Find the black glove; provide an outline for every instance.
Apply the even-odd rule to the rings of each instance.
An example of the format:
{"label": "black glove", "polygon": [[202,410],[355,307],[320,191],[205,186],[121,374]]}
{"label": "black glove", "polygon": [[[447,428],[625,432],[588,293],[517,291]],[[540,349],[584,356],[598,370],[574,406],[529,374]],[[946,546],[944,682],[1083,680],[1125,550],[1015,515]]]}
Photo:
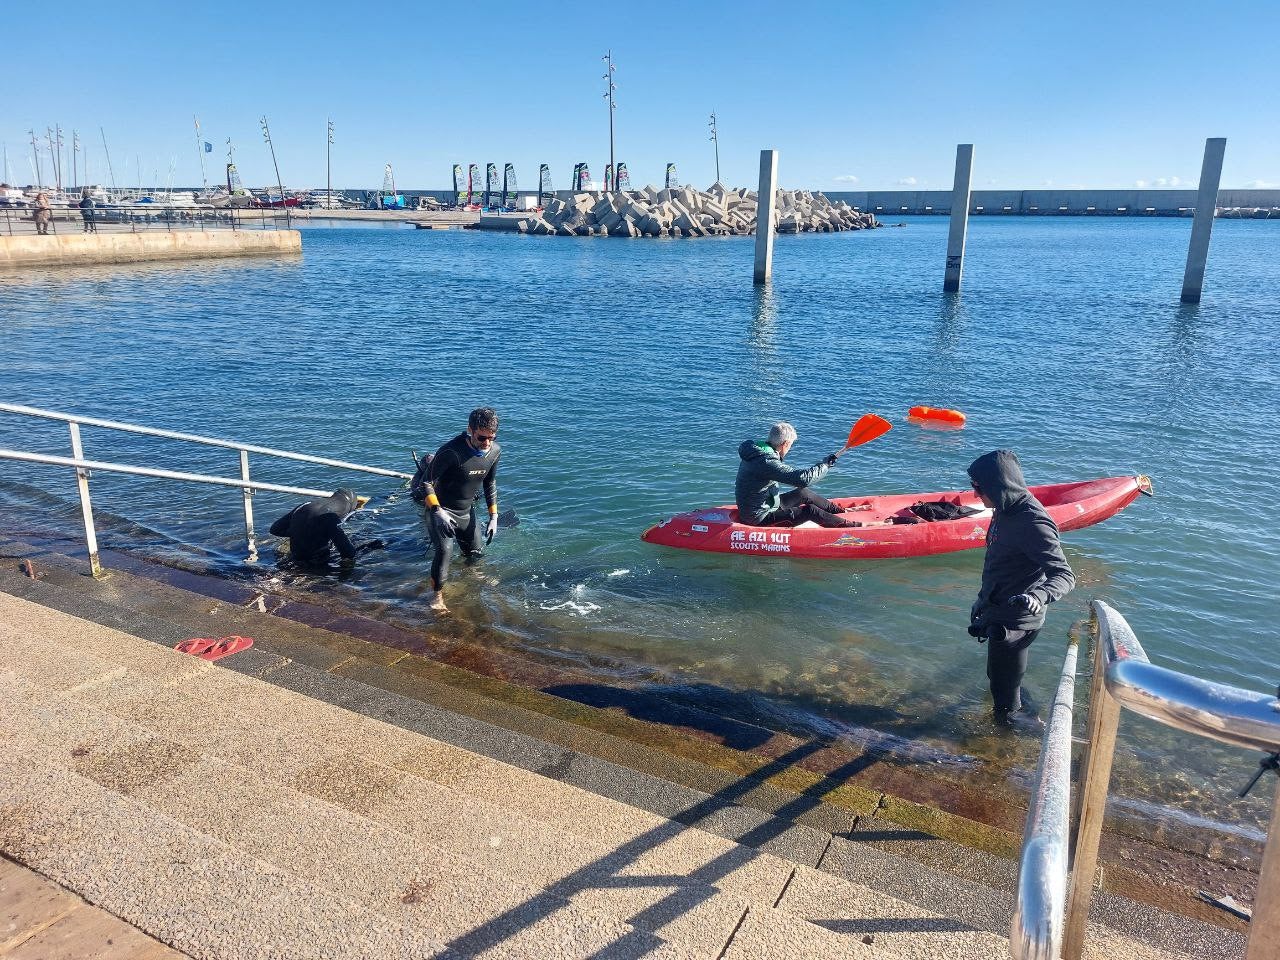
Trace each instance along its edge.
{"label": "black glove", "polygon": [[834,467],[839,459],[839,452],[834,452],[825,457],[823,462],[829,467]]}
{"label": "black glove", "polygon": [[452,516],[442,508],[437,508],[433,511],[431,519],[433,526],[437,533],[442,538],[451,538],[455,536],[456,532],[456,522]]}
{"label": "black glove", "polygon": [[1033,594],[1029,593],[1024,593],[1010,597],[1008,601],[1009,605],[1016,607],[1020,607],[1024,609],[1033,616],[1038,615],[1044,610],[1044,603],[1040,598]]}

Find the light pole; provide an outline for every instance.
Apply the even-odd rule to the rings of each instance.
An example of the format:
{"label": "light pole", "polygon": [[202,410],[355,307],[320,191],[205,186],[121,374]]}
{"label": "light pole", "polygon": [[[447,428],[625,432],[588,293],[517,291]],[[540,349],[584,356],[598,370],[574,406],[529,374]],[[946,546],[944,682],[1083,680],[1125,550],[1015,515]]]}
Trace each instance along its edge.
{"label": "light pole", "polygon": [[[615,70],[610,49],[603,58],[607,65],[607,72],[603,77],[606,81],[606,91],[604,95],[608,102],[609,120],[610,155],[609,171],[616,170],[614,159],[614,111],[616,107],[613,96],[616,86],[613,81],[613,75]],[[613,186],[607,177],[604,187],[606,191],[612,190]],[[617,175],[610,173],[611,178]]]}
{"label": "light pole", "polygon": [[711,132],[710,139],[713,143],[715,148],[715,157],[716,183],[720,183],[720,172],[718,150],[718,140],[717,119],[714,110],[710,116],[709,124]]}
{"label": "light pole", "polygon": [[40,164],[39,151],[37,138],[34,129],[29,129],[29,134],[31,138],[31,144],[33,153],[37,183],[36,185],[38,190],[43,186],[42,179],[42,174]]}
{"label": "light pole", "polygon": [[[79,175],[78,168],[78,154],[81,149],[77,131],[73,129],[73,141],[72,145],[73,163],[73,182],[72,186],[73,190],[78,186]],[[86,171],[86,180],[87,178],[87,169]]]}
{"label": "light pole", "polygon": [[327,127],[326,168],[326,208],[332,209],[333,204],[331,182],[331,147],[334,142],[334,124],[332,120],[327,120]]}
{"label": "light pole", "polygon": [[288,207],[285,202],[285,197],[273,144],[270,134],[267,118],[263,115],[260,119],[260,124],[263,130],[264,136],[264,140],[269,147],[273,161],[273,165],[276,174],[281,204],[286,214],[286,227],[290,226],[291,222],[290,213]]}
{"label": "light pole", "polygon": [[208,194],[207,170],[204,157],[205,151],[198,116],[193,115],[194,128],[199,162],[201,167],[202,177],[202,187],[205,193]]}

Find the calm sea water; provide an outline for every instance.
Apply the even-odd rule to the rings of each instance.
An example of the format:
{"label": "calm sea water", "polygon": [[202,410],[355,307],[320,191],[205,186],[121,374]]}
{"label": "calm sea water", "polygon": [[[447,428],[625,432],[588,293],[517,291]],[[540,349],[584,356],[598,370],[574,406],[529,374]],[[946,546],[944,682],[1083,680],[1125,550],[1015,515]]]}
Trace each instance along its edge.
{"label": "calm sea water", "polygon": [[[982,649],[963,632],[983,555],[848,564],[680,553],[639,543],[644,527],[677,511],[731,500],[739,443],[785,417],[801,431],[791,460],[808,465],[841,442],[856,416],[874,410],[896,422],[892,433],[846,457],[819,489],[831,495],[962,488],[968,462],[996,446],[1017,449],[1031,484],[1140,472],[1154,476],[1157,496],[1064,541],[1081,586],[1055,609],[1034,654],[1028,685],[1044,701],[1052,696],[1068,626],[1101,596],[1127,616],[1155,662],[1263,691],[1280,682],[1275,623],[1280,539],[1274,514],[1280,402],[1280,222],[1218,221],[1202,306],[1178,305],[1188,220],[974,219],[961,297],[940,294],[946,219],[918,218],[899,229],[778,239],[773,287],[762,294],[751,287],[752,240],[619,241],[384,229],[308,228],[302,257],[0,275],[0,395],[4,400],[238,439],[398,468],[458,432],[472,406],[491,403],[502,412],[501,498],[523,521],[500,535],[485,565],[450,584],[455,625],[437,627],[426,608],[427,539],[417,509],[393,483],[282,462],[254,461],[262,479],[323,488],[349,483],[376,499],[350,526],[391,543],[348,580],[309,586],[429,630],[477,624],[491,642],[694,703],[731,701],[773,727],[863,738],[870,729],[981,757],[998,776],[1031,764],[1033,747],[991,744]],[[234,576],[273,576],[244,568],[238,492],[96,475],[93,488],[107,546],[140,546],[157,557],[203,554]],[[1232,799],[1257,758],[1127,719],[1117,790],[1131,799],[1256,832],[1268,802]],[[0,464],[0,520],[13,529],[51,522],[75,531],[74,486],[64,471]],[[85,429],[87,455],[233,475],[236,455]],[[0,415],[0,445],[67,454],[65,426]],[[970,418],[963,432],[927,432],[904,421],[915,403],[961,408]],[[296,501],[261,493],[256,505],[262,528]]]}

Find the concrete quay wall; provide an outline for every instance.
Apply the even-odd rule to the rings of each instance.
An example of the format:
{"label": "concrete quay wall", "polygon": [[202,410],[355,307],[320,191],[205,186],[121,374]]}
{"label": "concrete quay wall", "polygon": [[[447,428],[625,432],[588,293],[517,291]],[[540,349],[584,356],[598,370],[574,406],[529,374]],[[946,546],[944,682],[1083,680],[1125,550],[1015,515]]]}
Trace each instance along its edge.
{"label": "concrete quay wall", "polygon": [[159,260],[190,259],[297,254],[301,252],[301,234],[296,230],[273,230],[163,231],[158,230],[139,233],[118,233],[6,236],[0,236],[0,267],[130,263]]}
{"label": "concrete quay wall", "polygon": [[[1196,203],[1197,190],[1089,189],[1085,190],[1039,189],[1035,190],[973,190],[970,203],[970,215],[1094,215],[1117,216],[1192,216]],[[950,214],[952,190],[897,191],[832,191],[825,194],[832,201],[842,200],[863,211],[889,216],[896,214]],[[1237,208],[1275,211],[1274,216],[1280,217],[1280,190],[1260,189],[1223,189],[1218,192],[1217,206],[1220,210]]]}

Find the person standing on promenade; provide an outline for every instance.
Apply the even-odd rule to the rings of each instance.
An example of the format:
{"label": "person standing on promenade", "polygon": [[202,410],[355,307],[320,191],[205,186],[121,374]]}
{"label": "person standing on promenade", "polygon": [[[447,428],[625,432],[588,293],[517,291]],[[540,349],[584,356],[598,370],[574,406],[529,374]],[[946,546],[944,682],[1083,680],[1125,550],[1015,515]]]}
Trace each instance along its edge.
{"label": "person standing on promenade", "polygon": [[40,191],[34,200],[32,217],[36,227],[37,235],[48,235],[48,229],[52,218],[50,205],[47,195]]}
{"label": "person standing on promenade", "polygon": [[[794,525],[810,520],[826,528],[859,527],[860,523],[840,517],[841,509],[808,488],[826,474],[837,462],[839,454],[834,452],[808,469],[795,469],[783,461],[798,435],[790,423],[778,422],[771,427],[767,442],[745,441],[739,447],[740,462],[735,485],[735,497],[740,523],[759,526]],[[779,483],[798,488],[779,495]]]}
{"label": "person standing on promenade", "polygon": [[88,233],[97,233],[95,210],[95,203],[87,187],[82,193],[82,198],[78,205],[81,211],[83,222],[83,232]]}
{"label": "person standing on promenade", "polygon": [[996,724],[1032,733],[1044,729],[1037,712],[1023,705],[1021,686],[1029,656],[1029,649],[1045,622],[1045,607],[1067,595],[1075,586],[1075,576],[1062,551],[1057,526],[1037,498],[1027,489],[1019,460],[1012,450],[996,450],[979,457],[967,469],[975,492],[994,513],[988,530],[979,596],[971,609],[969,634],[987,645],[987,669]]}
{"label": "person standing on promenade", "polygon": [[[426,503],[430,513],[431,537],[434,548],[430,577],[433,594],[431,609],[441,613],[449,611],[442,595],[455,542],[460,547],[468,564],[476,563],[482,558],[485,545],[492,542],[498,526],[497,469],[501,451],[496,439],[499,422],[497,413],[493,408],[483,407],[470,412],[466,430],[441,446],[432,459],[426,473]],[[483,529],[479,524],[474,507],[482,489],[488,509],[488,519]]]}
{"label": "person standing on promenade", "polygon": [[328,568],[332,556],[331,548],[335,546],[340,556],[340,566],[348,569],[354,565],[358,552],[383,547],[382,541],[375,540],[356,550],[340,524],[365,502],[349,489],[340,488],[331,496],[310,501],[297,507],[274,522],[269,531],[272,535],[289,538],[291,555],[295,562],[304,567],[321,570]]}

